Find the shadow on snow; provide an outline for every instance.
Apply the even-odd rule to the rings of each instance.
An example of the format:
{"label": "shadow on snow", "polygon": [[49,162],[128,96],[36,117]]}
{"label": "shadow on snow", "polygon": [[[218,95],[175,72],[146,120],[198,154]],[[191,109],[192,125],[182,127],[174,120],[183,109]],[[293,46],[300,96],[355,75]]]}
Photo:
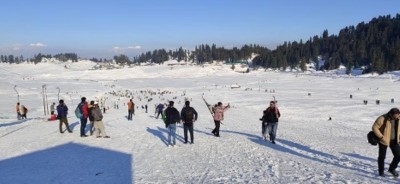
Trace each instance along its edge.
{"label": "shadow on snow", "polygon": [[133,183],[133,166],[132,168],[133,159],[130,154],[99,148],[73,143],[69,143],[61,145],[11,158],[0,161],[0,183],[71,183],[90,184],[95,183],[99,184],[116,183]]}
{"label": "shadow on snow", "polygon": [[[159,137],[162,142],[167,145],[168,145],[168,130],[165,128],[156,127],[158,128],[156,129],[154,129],[147,127],[147,131],[155,136]],[[183,128],[177,126],[177,129],[176,139],[179,141],[184,142],[184,138],[180,135],[177,133],[181,131],[179,130],[178,129],[178,128],[181,129]],[[181,132],[183,132],[182,130]]]}
{"label": "shadow on snow", "polygon": [[[367,164],[365,165],[360,163],[345,159],[338,158],[338,157],[321,151],[315,150],[307,146],[302,145],[288,140],[281,139],[277,139],[277,144],[273,144],[265,141],[261,139],[261,137],[256,135],[247,133],[227,130],[220,130],[220,132],[230,133],[245,136],[254,143],[274,149],[274,150],[287,153],[300,157],[325,164],[345,169],[356,171],[362,176],[375,180],[383,178],[372,177],[377,175],[377,173],[369,172],[360,168],[371,167],[371,165]],[[346,155],[350,156],[363,159],[367,159],[370,161],[372,160],[370,158],[353,155]],[[346,163],[350,161],[351,167],[347,166]],[[385,182],[391,183],[391,180],[385,180]],[[321,160],[321,157],[326,158]],[[373,160],[374,162],[377,160]]]}
{"label": "shadow on snow", "polygon": [[2,123],[1,122],[0,127],[6,127],[16,125],[21,124],[32,119],[33,118],[28,118],[30,119],[25,119],[12,122],[6,123]]}

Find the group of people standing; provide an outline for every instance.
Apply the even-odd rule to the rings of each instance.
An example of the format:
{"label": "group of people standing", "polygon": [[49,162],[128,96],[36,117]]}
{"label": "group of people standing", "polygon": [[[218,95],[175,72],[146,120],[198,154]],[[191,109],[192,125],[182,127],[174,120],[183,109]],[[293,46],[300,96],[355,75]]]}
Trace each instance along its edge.
{"label": "group of people standing", "polygon": [[190,138],[190,143],[193,144],[194,142],[193,125],[196,120],[197,120],[198,116],[198,114],[196,110],[192,107],[190,107],[190,102],[188,101],[185,102],[185,106],[182,108],[181,113],[174,107],[174,101],[170,101],[168,106],[165,110],[164,112],[166,117],[165,122],[166,127],[168,130],[168,145],[174,147],[176,144],[176,124],[181,122],[182,121],[183,123],[185,144],[189,143],[188,142],[188,132],[189,130]]}
{"label": "group of people standing", "polygon": [[[172,146],[176,146],[176,124],[182,122],[183,122],[185,144],[189,143],[188,131],[190,135],[190,143],[194,144],[194,123],[198,117],[198,113],[194,108],[190,106],[190,101],[186,101],[185,104],[180,113],[174,106],[174,101],[169,101],[168,107],[164,110],[164,105],[160,103],[156,108],[156,118],[158,118],[160,114],[165,116],[165,124],[168,131],[168,145]],[[86,127],[89,119],[90,123],[89,130],[91,137],[94,133],[97,138],[103,137],[104,138],[109,138],[105,131],[105,128],[103,122],[103,114],[97,102],[93,101],[87,104],[86,97],[82,97],[75,111],[75,115],[80,119],[80,137],[87,137],[86,132]],[[278,121],[280,114],[275,101],[271,101],[269,107],[263,111],[263,116],[260,120],[262,121],[262,136],[265,141],[267,138],[267,132],[269,135],[269,139],[274,145],[276,136]],[[60,133],[64,133],[66,131],[73,133],[69,126],[67,115],[69,109],[62,98],[55,109],[55,102],[51,106],[51,114],[54,115],[56,109],[57,113],[57,118],[59,121],[59,129]],[[216,137],[220,137],[220,126],[224,117],[224,112],[230,108],[230,105],[224,106],[219,102],[213,106],[209,106],[214,120],[215,126],[211,133]],[[18,115],[18,119],[26,118],[27,111],[26,107],[17,102],[16,110]],[[131,99],[127,104],[128,108],[128,120],[132,120],[132,115],[134,115],[135,105]],[[65,124],[66,130],[62,129]],[[400,148],[399,150],[399,156],[400,154]]]}
{"label": "group of people standing", "polygon": [[[89,118],[90,124],[89,131],[91,135],[95,134],[96,138],[111,138],[106,134],[104,125],[102,120],[103,116],[102,112],[98,104],[98,102],[92,101],[88,104],[85,97],[82,97],[80,102],[75,110],[75,114],[80,120],[81,127],[80,128],[80,137],[89,137],[86,134],[86,127]],[[57,107],[57,119],[59,119],[59,129],[60,133],[64,133],[62,127],[63,123],[66,127],[66,129],[69,133],[73,133],[69,126],[67,117],[68,111],[68,107],[61,98]]]}
{"label": "group of people standing", "polygon": [[[180,113],[174,106],[174,101],[170,101],[168,106],[164,112],[162,112],[163,107],[162,104],[156,107],[158,113],[156,119],[162,113],[164,113],[166,117],[165,122],[166,127],[168,130],[168,145],[172,147],[176,145],[176,123],[183,122],[185,144],[189,143],[188,140],[188,131],[190,135],[190,144],[194,144],[194,123],[198,118],[198,113],[194,108],[190,106],[190,101],[186,101],[185,104]],[[221,101],[212,107],[211,106],[208,108],[212,109],[212,115],[215,123],[215,127],[211,133],[216,137],[220,137],[220,126],[221,122],[224,118],[224,112],[230,108],[229,103],[227,106],[223,106]]]}
{"label": "group of people standing", "polygon": [[[170,101],[167,107],[164,111],[164,105],[161,103],[155,107],[156,111],[155,118],[158,119],[160,115],[165,116],[164,122],[168,131],[168,146],[172,146],[172,147],[176,145],[176,124],[182,122],[183,122],[185,144],[189,143],[188,140],[188,131],[190,135],[190,143],[193,144],[194,140],[193,130],[194,124],[198,117],[198,113],[194,108],[190,106],[190,101],[186,101],[185,104],[180,113],[174,106],[174,101]],[[274,145],[277,133],[278,121],[281,115],[275,101],[271,101],[270,105],[267,109],[263,111],[263,116],[260,120],[262,121],[262,136],[265,141],[267,140],[267,134],[269,134],[269,139]],[[219,102],[213,106],[207,104],[212,114],[214,120],[215,126],[211,133],[216,137],[220,137],[220,126],[224,118],[224,114],[230,107],[229,103],[227,106],[223,106],[222,102]],[[131,99],[128,103],[128,120],[131,119],[130,103],[134,104]]]}

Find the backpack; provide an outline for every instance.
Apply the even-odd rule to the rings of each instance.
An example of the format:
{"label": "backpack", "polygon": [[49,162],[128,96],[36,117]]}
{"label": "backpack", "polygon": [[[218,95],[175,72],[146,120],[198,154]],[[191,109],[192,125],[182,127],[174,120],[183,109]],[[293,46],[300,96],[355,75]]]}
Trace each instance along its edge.
{"label": "backpack", "polygon": [[[371,131],[367,134],[367,138],[368,142],[369,143],[374,146],[376,146],[380,141],[380,140],[375,134],[373,131]],[[386,122],[388,119],[386,115],[383,122],[384,122],[384,123],[381,128],[381,130],[384,130],[386,127]]]}
{"label": "backpack", "polygon": [[184,116],[185,114],[184,119],[186,121],[193,121],[194,115],[193,109],[192,107],[188,107],[188,109],[187,107],[185,112]]}
{"label": "backpack", "polygon": [[169,113],[172,113],[170,114],[172,123],[179,123],[181,119],[179,112],[177,109],[172,107]]}
{"label": "backpack", "polygon": [[75,114],[78,119],[79,119],[83,117],[83,113],[82,108],[83,104],[81,103],[79,103],[75,110]]}
{"label": "backpack", "polygon": [[368,143],[370,143],[370,144],[375,146],[376,145],[379,143],[379,139],[375,134],[373,131],[370,131],[367,135]]}

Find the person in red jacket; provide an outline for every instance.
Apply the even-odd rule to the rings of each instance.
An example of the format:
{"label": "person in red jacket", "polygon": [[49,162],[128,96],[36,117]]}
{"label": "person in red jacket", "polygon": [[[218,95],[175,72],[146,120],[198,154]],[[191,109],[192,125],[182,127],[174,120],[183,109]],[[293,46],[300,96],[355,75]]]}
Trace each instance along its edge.
{"label": "person in red jacket", "polygon": [[83,137],[87,137],[86,133],[85,132],[86,127],[88,118],[89,116],[88,103],[86,101],[86,97],[82,97],[81,99],[81,103],[79,105],[81,109],[82,114],[83,114],[81,118],[80,119],[81,123],[80,132],[80,136]]}

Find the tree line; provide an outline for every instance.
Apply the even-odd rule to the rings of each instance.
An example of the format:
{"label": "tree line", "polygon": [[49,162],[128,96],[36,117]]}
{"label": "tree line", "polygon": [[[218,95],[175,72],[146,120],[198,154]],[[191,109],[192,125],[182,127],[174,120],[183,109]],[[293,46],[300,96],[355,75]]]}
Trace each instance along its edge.
{"label": "tree line", "polygon": [[[214,44],[211,45],[203,44],[196,46],[194,50],[188,50],[181,47],[175,50],[157,49],[153,51],[149,51],[136,56],[131,59],[124,54],[118,55],[113,58],[115,62],[122,65],[126,65],[148,63],[160,64],[171,59],[175,59],[179,62],[191,62],[199,64],[209,63],[215,61],[222,61],[233,62],[239,60],[246,60],[250,59],[253,53],[258,55],[252,61],[254,67],[271,68],[283,70],[289,68],[291,69],[299,67],[304,71],[307,64],[312,62],[316,64],[316,70],[328,70],[337,69],[340,65],[344,65],[347,69],[348,74],[354,68],[364,67],[364,72],[372,72],[383,73],[389,71],[400,70],[400,14],[393,17],[389,15],[376,17],[367,23],[362,22],[355,26],[349,26],[341,29],[337,35],[329,35],[328,30],[324,30],[321,36],[317,35],[311,37],[306,41],[301,40],[299,41],[285,42],[274,50],[271,50],[265,47],[253,44],[230,48],[218,47]],[[24,60],[23,56],[1,55],[0,61],[8,63],[18,63],[26,61],[31,61],[35,63],[40,62],[43,57],[50,59],[51,55],[44,55],[39,53],[32,58]],[[58,54],[53,56],[62,61],[72,60],[77,63],[78,59],[78,55],[74,53]],[[110,61],[106,59],[99,59],[93,58],[92,61],[99,62]],[[323,65],[319,67],[319,58],[325,61]]]}
{"label": "tree line", "polygon": [[50,54],[44,54],[38,53],[40,54],[36,54],[31,58],[23,59],[25,58],[21,55],[22,56],[6,55],[0,55],[0,62],[4,63],[8,63],[13,64],[11,63],[19,64],[25,62],[33,63],[36,64],[42,62],[43,58],[52,59],[50,58],[55,58],[59,60],[60,61],[65,62],[70,60],[73,62],[78,62],[78,55],[75,53],[63,53],[57,54],[53,56]]}
{"label": "tree line", "polygon": [[[321,36],[315,35],[304,42],[303,40],[290,42],[285,42],[274,50],[254,44],[246,45],[240,48],[235,47],[231,49],[222,47],[218,47],[214,44],[210,45],[204,44],[195,47],[194,51],[189,51],[180,49],[173,52],[162,49],[151,52],[144,53],[134,58],[133,63],[149,62],[154,63],[161,63],[170,59],[190,61],[200,64],[211,62],[215,60],[228,61],[246,60],[250,58],[252,53],[259,54],[252,61],[254,67],[258,67],[279,69],[283,70],[287,68],[293,69],[298,67],[306,71],[306,65],[312,62],[316,64],[316,70],[330,70],[339,68],[340,65],[344,65],[347,69],[347,73],[350,73],[352,69],[357,68],[364,67],[364,73],[372,72],[383,73],[389,71],[400,70],[400,13],[394,17],[389,16],[391,15],[375,17],[368,23],[361,22],[356,26],[349,26],[341,29],[337,35],[329,35],[328,30],[324,30]],[[325,61],[323,65],[319,66],[319,59]]]}
{"label": "tree line", "polygon": [[[269,53],[262,53],[252,61],[254,65],[270,68],[280,68],[284,69],[288,67],[292,68],[298,66],[305,71],[305,63],[314,62],[317,64],[317,70],[328,70],[337,69],[340,65],[344,65],[347,69],[347,73],[350,73],[353,68],[365,67],[364,73],[372,72],[383,73],[389,71],[400,70],[400,14],[397,14],[393,19],[390,15],[374,18],[368,23],[361,22],[356,26],[349,26],[344,28],[339,31],[338,35],[329,35],[327,30],[323,31],[322,36],[314,36],[304,43],[301,39],[300,42],[286,42],[282,45],[278,46],[277,49]],[[324,65],[318,66],[318,55],[325,61]]]}

